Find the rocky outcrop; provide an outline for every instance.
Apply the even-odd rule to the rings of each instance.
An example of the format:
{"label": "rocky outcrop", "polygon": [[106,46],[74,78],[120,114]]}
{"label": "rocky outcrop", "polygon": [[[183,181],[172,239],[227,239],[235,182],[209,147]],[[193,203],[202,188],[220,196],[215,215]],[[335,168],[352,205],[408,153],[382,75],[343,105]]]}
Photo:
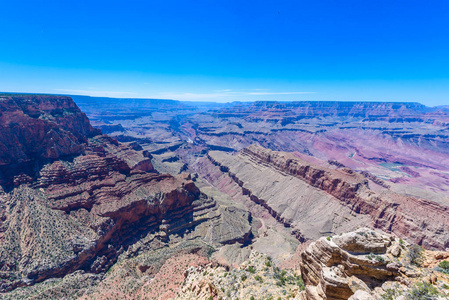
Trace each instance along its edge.
{"label": "rocky outcrop", "polygon": [[286,269],[280,270],[271,258],[257,252],[252,252],[248,260],[245,261],[236,268],[230,268],[229,266],[212,263],[206,265],[188,268],[184,273],[183,284],[179,290],[178,295],[172,299],[238,299],[282,299],[286,298],[291,299],[295,298],[304,287],[302,280],[298,273],[291,269]]}
{"label": "rocky outcrop", "polygon": [[[355,231],[346,233],[336,236],[323,237],[312,243],[302,252],[301,273],[306,289],[298,295],[296,299],[307,300],[350,300],[407,299],[417,299],[415,295],[423,295],[431,299],[443,299],[447,294],[445,288],[449,276],[436,267],[435,257],[439,257],[440,261],[446,252],[439,252],[425,251],[421,248],[407,244],[403,240],[391,235],[366,228],[361,228]],[[424,284],[428,285],[425,289],[421,288]],[[439,294],[443,298],[437,298]]]}
{"label": "rocky outcrop", "polygon": [[392,236],[384,235],[366,228],[355,231],[330,238],[324,237],[313,243],[304,251],[302,255],[301,272],[306,288],[304,293],[307,299],[320,299],[337,300],[348,299],[358,290],[369,292],[386,281],[391,280],[400,275],[399,269],[401,265],[396,263],[387,255],[387,251],[393,244],[394,239]]}

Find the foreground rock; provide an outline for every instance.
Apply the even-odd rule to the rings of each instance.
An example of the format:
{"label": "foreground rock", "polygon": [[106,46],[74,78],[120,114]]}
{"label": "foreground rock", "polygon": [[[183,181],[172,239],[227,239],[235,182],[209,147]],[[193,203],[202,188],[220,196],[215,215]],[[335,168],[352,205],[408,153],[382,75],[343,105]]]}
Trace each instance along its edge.
{"label": "foreground rock", "polygon": [[[449,278],[441,269],[437,271],[431,268],[436,263],[434,257],[427,261],[421,248],[414,248],[394,236],[379,232],[366,228],[361,228],[354,232],[345,233],[338,236],[322,238],[310,244],[302,254],[301,274],[305,284],[305,290],[296,298],[309,300],[322,299],[334,300],[353,299],[414,299],[413,290],[419,289],[421,284],[430,286],[426,290],[435,290],[434,296],[424,299],[439,299],[438,295],[443,296],[447,294],[446,288]],[[424,289],[419,293],[424,293]]]}
{"label": "foreground rock", "polygon": [[279,269],[274,263],[271,258],[257,252],[252,252],[248,260],[235,268],[231,268],[228,266],[223,266],[213,263],[206,265],[188,268],[184,273],[185,277],[183,284],[175,299],[280,299],[286,299],[295,298],[304,287],[302,280],[298,273],[290,269]]}

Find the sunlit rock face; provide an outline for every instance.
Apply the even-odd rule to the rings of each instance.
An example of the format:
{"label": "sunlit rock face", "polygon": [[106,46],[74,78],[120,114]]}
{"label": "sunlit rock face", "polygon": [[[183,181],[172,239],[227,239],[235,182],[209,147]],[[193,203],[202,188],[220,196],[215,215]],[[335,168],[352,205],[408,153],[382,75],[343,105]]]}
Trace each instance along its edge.
{"label": "sunlit rock face", "polygon": [[[363,225],[381,229],[387,232],[392,232],[407,238],[428,248],[445,249],[449,244],[449,237],[445,229],[449,224],[449,215],[446,207],[422,198],[412,197],[392,191],[389,187],[349,168],[337,167],[333,164],[316,160],[305,161],[292,153],[274,151],[255,145],[242,150],[239,155],[231,155],[218,151],[209,151],[208,160],[216,167],[201,167],[204,174],[224,173],[241,187],[244,193],[248,194],[253,201],[265,207],[275,217],[287,226],[294,228],[299,238],[306,239],[314,239],[322,235],[339,233],[354,229]],[[218,186],[222,184],[216,175],[210,175],[209,180]]]}
{"label": "sunlit rock face", "polygon": [[[6,292],[21,286],[37,283],[49,278],[62,277],[75,271],[80,270],[96,273],[105,272],[131,246],[138,242],[147,251],[169,243],[171,234],[185,235],[186,231],[191,232],[190,239],[201,239],[206,232],[205,228],[212,227],[207,233],[211,244],[245,242],[251,229],[248,214],[244,212],[232,218],[235,228],[221,223],[228,219],[225,206],[218,208],[214,200],[201,192],[188,174],[173,175],[156,173],[152,165],[150,155],[134,144],[122,144],[93,128],[87,118],[69,97],[25,96],[0,97],[0,119],[1,170],[0,221],[0,292]],[[139,240],[146,237],[148,245]],[[204,246],[195,245],[197,250]],[[208,221],[208,226],[200,225]]]}

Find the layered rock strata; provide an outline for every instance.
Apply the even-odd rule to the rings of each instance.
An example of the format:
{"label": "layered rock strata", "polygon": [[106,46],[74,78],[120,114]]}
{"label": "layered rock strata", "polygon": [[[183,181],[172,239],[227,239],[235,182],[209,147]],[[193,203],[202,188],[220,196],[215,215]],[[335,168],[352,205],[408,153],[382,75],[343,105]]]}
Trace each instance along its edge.
{"label": "layered rock strata", "polygon": [[[301,273],[306,288],[295,298],[303,300],[350,300],[407,299],[416,299],[420,294],[427,299],[443,299],[448,296],[446,287],[449,279],[445,271],[440,268],[434,268],[441,262],[443,257],[448,257],[449,253],[441,252],[425,251],[421,248],[409,245],[401,239],[389,234],[365,228],[361,228],[355,231],[346,233],[336,236],[323,237],[316,241],[311,243],[302,254],[302,261],[300,265]],[[426,286],[426,290],[420,287]]]}
{"label": "layered rock strata", "polygon": [[356,231],[331,238],[321,238],[310,245],[302,254],[301,273],[306,287],[304,294],[306,299],[319,299],[338,300],[347,299],[353,295],[357,290],[363,290],[369,292],[375,287],[380,285],[386,281],[391,280],[400,275],[399,269],[401,265],[393,261],[387,254],[388,247],[391,247],[394,240],[392,236],[384,235],[365,228]]}
{"label": "layered rock strata", "polygon": [[[145,251],[151,251],[151,247],[159,248],[169,243],[173,235],[182,236],[193,230],[198,230],[191,238],[203,239],[214,246],[248,239],[251,231],[250,218],[247,212],[235,213],[232,207],[222,206],[218,207],[213,199],[202,193],[187,174],[175,176],[155,173],[151,161],[151,155],[134,144],[121,144],[92,128],[85,116],[68,97],[22,96],[9,96],[0,98],[1,111],[0,122],[4,129],[0,134],[0,145],[7,151],[1,161],[3,169],[1,185],[4,191],[0,196],[0,291],[5,292],[21,286],[33,284],[52,277],[62,277],[77,270],[97,273],[106,271],[130,247],[146,237]],[[238,226],[229,230],[227,223],[234,223]],[[137,256],[140,251],[130,251]]]}
{"label": "layered rock strata", "polygon": [[[305,161],[290,153],[273,151],[254,145],[244,149],[237,157],[214,151],[209,152],[209,159],[241,186],[245,193],[249,194],[252,200],[263,205],[275,216],[287,225],[295,227],[309,238],[319,233],[334,232],[348,231],[365,222],[370,223],[372,227],[381,229],[387,232],[394,232],[428,248],[444,249],[449,247],[449,236],[445,229],[449,224],[449,212],[447,207],[431,201],[394,193],[388,189],[347,168],[337,169],[320,165]],[[314,210],[321,218],[314,224],[310,218]],[[378,185],[375,191],[369,185]],[[308,222],[301,222],[306,218]]]}
{"label": "layered rock strata", "polygon": [[91,137],[100,134],[99,130],[92,127],[86,116],[69,97],[45,96],[0,96],[0,185],[9,187],[13,184],[16,186],[34,176],[39,165],[46,161],[82,154],[84,150],[83,144]]}

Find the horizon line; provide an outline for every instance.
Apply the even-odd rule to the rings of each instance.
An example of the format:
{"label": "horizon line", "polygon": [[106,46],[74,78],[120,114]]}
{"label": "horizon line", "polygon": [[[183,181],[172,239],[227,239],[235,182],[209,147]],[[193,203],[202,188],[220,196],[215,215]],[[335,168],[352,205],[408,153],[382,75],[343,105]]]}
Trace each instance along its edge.
{"label": "horizon line", "polygon": [[158,100],[171,101],[186,102],[209,103],[234,103],[271,102],[350,102],[359,103],[363,102],[376,103],[417,103],[427,107],[431,107],[432,108],[449,106],[449,105],[441,105],[429,106],[417,101],[402,101],[369,100],[241,100],[217,101],[211,100],[207,101],[203,100],[181,100],[170,98],[162,98],[140,97],[121,97],[99,96],[95,96],[83,94],[67,94],[59,93],[55,94],[49,93],[11,92],[6,92],[0,91],[0,96],[9,94],[14,95],[29,95],[52,96],[77,96],[95,98],[121,99],[126,100],[126,99],[145,100]]}

